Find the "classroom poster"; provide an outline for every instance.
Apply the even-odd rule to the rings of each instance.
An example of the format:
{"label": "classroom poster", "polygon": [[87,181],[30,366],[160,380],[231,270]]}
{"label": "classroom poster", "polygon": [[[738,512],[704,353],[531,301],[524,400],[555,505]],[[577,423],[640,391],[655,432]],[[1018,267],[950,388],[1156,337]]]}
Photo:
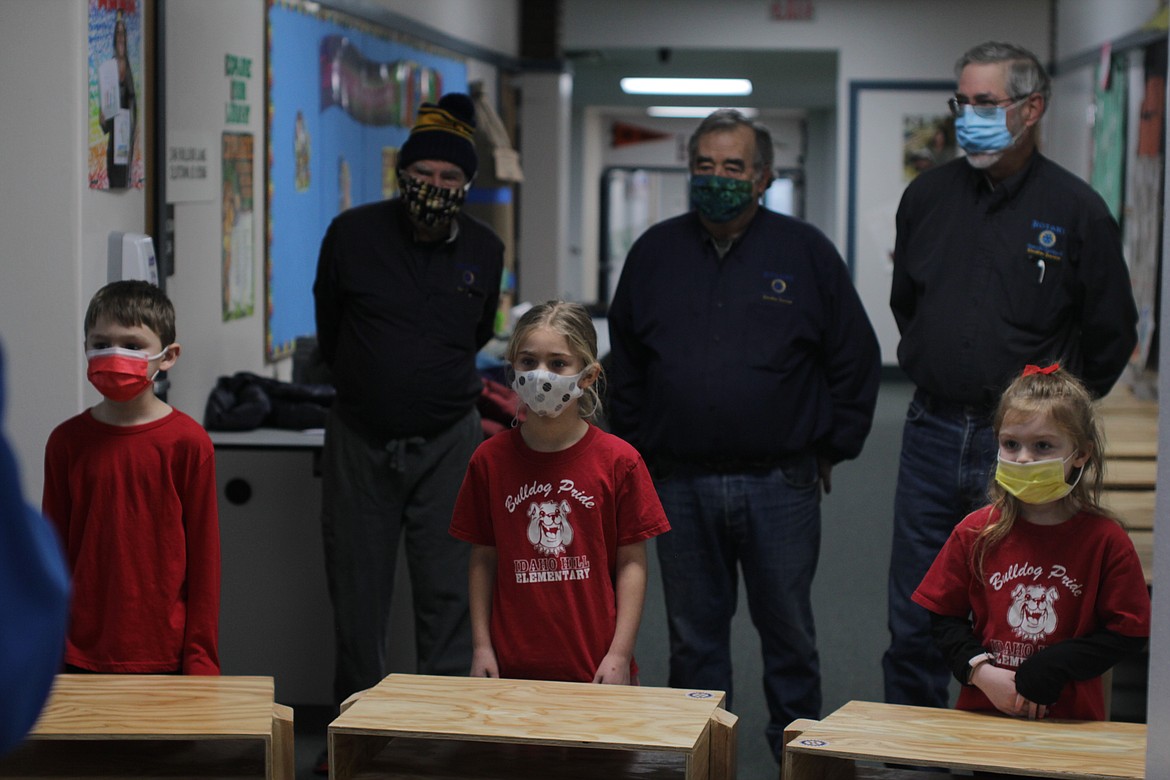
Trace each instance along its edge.
{"label": "classroom poster", "polygon": [[1125,182],[1126,139],[1127,135],[1126,116],[1128,101],[1127,57],[1108,57],[1101,63],[1098,71],[1094,99],[1093,147],[1090,183],[1105,201],[1115,219],[1122,222],[1123,197]]}
{"label": "classroom poster", "polygon": [[222,142],[222,306],[223,322],[250,316],[254,313],[254,210],[253,206],[254,136],[250,133],[224,132]]}
{"label": "classroom poster", "polygon": [[88,31],[88,130],[87,151],[89,188],[101,190],[133,188],[142,189],[145,181],[142,137],[142,9],[140,0],[89,0]]}

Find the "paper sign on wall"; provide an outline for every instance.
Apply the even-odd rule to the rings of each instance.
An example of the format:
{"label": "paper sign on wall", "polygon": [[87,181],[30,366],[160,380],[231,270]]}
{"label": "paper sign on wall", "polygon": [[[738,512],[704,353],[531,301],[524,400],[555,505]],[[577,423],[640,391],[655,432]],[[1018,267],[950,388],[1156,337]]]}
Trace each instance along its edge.
{"label": "paper sign on wall", "polygon": [[220,157],[218,140],[214,134],[180,133],[168,133],[167,138],[165,171],[166,179],[166,199],[168,203],[214,200],[217,195],[220,169],[219,161]]}

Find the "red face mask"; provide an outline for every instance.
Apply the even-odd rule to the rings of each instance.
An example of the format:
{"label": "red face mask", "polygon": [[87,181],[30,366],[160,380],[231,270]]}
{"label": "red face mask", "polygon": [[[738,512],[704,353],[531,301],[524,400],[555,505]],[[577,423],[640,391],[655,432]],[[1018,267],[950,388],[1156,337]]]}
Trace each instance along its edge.
{"label": "red face mask", "polygon": [[160,358],[167,353],[166,349],[155,355],[151,356],[142,351],[112,347],[104,349],[87,351],[88,368],[87,375],[90,382],[107,399],[119,402],[126,402],[136,397],[153,384],[153,376],[147,377],[148,361]]}

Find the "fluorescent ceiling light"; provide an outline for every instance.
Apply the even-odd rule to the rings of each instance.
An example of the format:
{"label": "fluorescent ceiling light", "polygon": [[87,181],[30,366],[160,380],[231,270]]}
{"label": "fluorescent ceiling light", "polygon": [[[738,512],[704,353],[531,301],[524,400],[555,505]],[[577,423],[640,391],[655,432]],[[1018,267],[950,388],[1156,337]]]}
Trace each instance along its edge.
{"label": "fluorescent ceiling light", "polygon": [[748,95],[752,93],[751,80],[735,78],[650,78],[628,77],[620,80],[621,89],[628,94],[718,95]]}
{"label": "fluorescent ceiling light", "polygon": [[[649,106],[647,110],[648,115],[655,117],[678,118],[704,118],[719,108],[714,106]],[[747,107],[738,107],[733,108],[749,119],[757,116],[759,112],[757,108]]]}

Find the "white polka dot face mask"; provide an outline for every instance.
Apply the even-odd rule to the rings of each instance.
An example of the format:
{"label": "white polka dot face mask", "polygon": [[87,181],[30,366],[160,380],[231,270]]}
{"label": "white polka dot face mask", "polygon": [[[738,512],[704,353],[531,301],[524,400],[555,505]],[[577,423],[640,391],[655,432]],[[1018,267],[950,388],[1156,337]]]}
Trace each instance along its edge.
{"label": "white polka dot face mask", "polygon": [[583,391],[577,383],[584,375],[585,371],[572,375],[560,375],[544,370],[537,370],[518,372],[512,382],[512,387],[531,410],[539,415],[553,417],[558,416],[571,401],[581,396]]}

